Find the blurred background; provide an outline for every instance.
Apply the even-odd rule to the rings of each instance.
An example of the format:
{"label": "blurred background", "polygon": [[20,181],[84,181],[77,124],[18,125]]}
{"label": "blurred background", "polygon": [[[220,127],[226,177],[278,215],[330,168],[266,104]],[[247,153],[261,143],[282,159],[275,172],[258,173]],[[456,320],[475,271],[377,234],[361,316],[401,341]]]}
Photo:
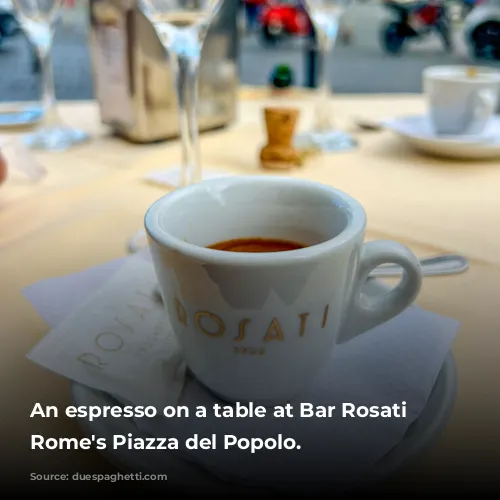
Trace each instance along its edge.
{"label": "blurred background", "polygon": [[[386,2],[379,0],[353,0],[344,17],[333,57],[330,78],[335,93],[404,93],[421,92],[421,72],[427,66],[439,64],[461,64],[479,61],[484,65],[500,65],[500,0],[450,0],[423,2]],[[226,0],[240,3],[239,22],[241,36],[240,55],[240,79],[243,84],[263,85],[268,83],[271,72],[278,65],[287,65],[293,70],[296,85],[313,85],[311,57],[311,31],[308,19],[298,0]],[[92,98],[94,94],[88,43],[88,18],[86,1],[65,0],[67,7],[56,34],[53,52],[55,85],[58,99],[78,100]],[[0,0],[0,101],[36,100],[39,96],[39,70],[33,49],[17,27],[10,0]]]}

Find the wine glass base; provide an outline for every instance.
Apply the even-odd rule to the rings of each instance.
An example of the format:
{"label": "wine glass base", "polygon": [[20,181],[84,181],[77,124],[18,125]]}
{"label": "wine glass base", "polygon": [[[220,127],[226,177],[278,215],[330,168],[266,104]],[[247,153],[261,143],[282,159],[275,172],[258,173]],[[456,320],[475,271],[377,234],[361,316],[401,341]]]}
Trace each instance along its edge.
{"label": "wine glass base", "polygon": [[318,132],[310,132],[298,135],[295,140],[296,147],[308,149],[310,148],[317,149],[323,152],[329,152],[344,151],[354,149],[357,147],[357,141],[351,136],[345,132],[336,130],[330,130],[332,131]]}
{"label": "wine glass base", "polygon": [[129,254],[134,254],[139,252],[147,248],[148,246],[147,234],[146,234],[145,230],[140,230],[133,235],[128,241],[127,246],[127,250]]}
{"label": "wine glass base", "polygon": [[89,139],[89,135],[83,131],[64,126],[48,126],[40,129],[31,134],[26,135],[24,138],[25,145],[32,149],[38,149],[50,151],[62,151],[68,149],[74,145],[80,144],[85,142]]}

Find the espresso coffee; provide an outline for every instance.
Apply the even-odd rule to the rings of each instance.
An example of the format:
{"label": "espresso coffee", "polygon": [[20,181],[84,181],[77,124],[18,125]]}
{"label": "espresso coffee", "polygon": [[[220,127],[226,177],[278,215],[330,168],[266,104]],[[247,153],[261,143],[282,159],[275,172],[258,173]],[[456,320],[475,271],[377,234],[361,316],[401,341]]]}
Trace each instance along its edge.
{"label": "espresso coffee", "polygon": [[296,242],[278,239],[268,238],[240,238],[223,241],[209,246],[206,248],[217,250],[231,252],[254,253],[263,253],[288,251],[301,249],[307,246]]}

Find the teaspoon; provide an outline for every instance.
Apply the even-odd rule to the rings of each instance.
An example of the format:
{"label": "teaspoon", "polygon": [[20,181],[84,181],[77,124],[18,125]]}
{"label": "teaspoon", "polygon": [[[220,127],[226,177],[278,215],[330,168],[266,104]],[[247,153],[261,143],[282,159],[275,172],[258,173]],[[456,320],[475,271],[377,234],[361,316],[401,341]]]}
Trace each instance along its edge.
{"label": "teaspoon", "polygon": [[[463,256],[456,254],[445,254],[427,258],[425,258],[420,260],[422,276],[433,276],[459,274],[465,272],[469,266],[468,260]],[[386,264],[376,268],[370,273],[370,277],[393,277],[402,276],[403,270],[399,265],[393,264]]]}

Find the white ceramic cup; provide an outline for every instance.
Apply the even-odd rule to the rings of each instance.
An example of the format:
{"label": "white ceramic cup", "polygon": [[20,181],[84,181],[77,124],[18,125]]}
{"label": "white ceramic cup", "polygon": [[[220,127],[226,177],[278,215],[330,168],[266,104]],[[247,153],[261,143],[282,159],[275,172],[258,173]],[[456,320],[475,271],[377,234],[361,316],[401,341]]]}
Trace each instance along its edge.
{"label": "white ceramic cup", "polygon": [[[366,217],[362,206],[350,196],[322,184],[289,178],[261,177],[226,177],[207,181],[174,191],[152,205],[145,217],[145,226],[162,295],[172,326],[190,369],[200,382],[222,399],[233,402],[252,402],[270,406],[292,400],[301,393],[330,358],[334,346],[350,339],[338,337],[348,308],[356,315],[357,331],[365,331],[394,317],[410,305],[419,293],[422,280],[419,261],[407,247],[392,241],[364,242]],[[309,246],[303,249],[272,253],[242,253],[221,251],[205,248],[215,243],[242,237],[268,237],[295,241]],[[362,293],[363,285],[372,269],[384,263],[395,263],[404,267],[404,277],[399,285],[386,295],[370,299]]]}
{"label": "white ceramic cup", "polygon": [[464,135],[481,134],[496,111],[500,89],[500,72],[490,68],[475,67],[477,74],[473,77],[467,75],[467,66],[436,66],[425,69],[423,73],[423,84],[428,106],[430,117],[435,133],[449,135]]}

